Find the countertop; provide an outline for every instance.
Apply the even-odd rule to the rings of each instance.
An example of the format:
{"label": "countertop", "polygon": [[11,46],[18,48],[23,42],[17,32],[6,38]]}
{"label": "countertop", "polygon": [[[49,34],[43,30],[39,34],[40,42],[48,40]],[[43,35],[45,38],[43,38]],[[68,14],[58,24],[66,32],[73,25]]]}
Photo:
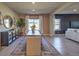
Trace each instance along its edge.
{"label": "countertop", "polygon": [[39,31],[37,30],[33,33],[32,33],[31,29],[30,31],[28,31],[27,35],[31,35],[29,36],[36,35],[34,36],[38,35],[41,35]]}
{"label": "countertop", "polygon": [[5,32],[11,30],[13,29],[9,29],[2,26],[0,26],[0,32]]}

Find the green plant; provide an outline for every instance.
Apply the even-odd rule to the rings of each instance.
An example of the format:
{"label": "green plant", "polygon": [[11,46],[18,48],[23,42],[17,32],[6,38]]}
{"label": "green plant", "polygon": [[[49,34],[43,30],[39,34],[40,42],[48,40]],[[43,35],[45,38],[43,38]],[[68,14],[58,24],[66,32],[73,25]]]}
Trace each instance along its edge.
{"label": "green plant", "polygon": [[25,20],[21,18],[16,21],[16,25],[19,27],[24,27],[25,25]]}
{"label": "green plant", "polygon": [[17,27],[19,27],[18,32],[18,33],[20,36],[23,32],[22,31],[25,26],[25,20],[21,18],[17,20],[16,23]]}

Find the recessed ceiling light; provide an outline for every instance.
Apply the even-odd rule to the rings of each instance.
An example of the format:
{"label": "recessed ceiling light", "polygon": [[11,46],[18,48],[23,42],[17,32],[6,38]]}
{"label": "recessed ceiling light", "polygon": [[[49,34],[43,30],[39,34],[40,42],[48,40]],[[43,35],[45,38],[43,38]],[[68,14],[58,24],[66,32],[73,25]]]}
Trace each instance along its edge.
{"label": "recessed ceiling light", "polygon": [[35,11],[35,9],[31,10],[34,11]]}
{"label": "recessed ceiling light", "polygon": [[76,10],[78,9],[73,9],[74,12],[78,11]]}
{"label": "recessed ceiling light", "polygon": [[32,2],[32,4],[35,4],[35,2]]}

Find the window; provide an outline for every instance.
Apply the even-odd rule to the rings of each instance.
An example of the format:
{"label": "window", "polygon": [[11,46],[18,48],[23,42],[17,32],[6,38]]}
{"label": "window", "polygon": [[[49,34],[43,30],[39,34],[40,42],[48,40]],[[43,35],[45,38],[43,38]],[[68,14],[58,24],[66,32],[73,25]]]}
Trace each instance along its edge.
{"label": "window", "polygon": [[31,27],[34,23],[36,27],[35,30],[39,30],[39,19],[28,19],[28,30],[31,30]]}
{"label": "window", "polygon": [[55,24],[54,28],[55,26],[54,30],[60,30],[61,29],[60,26],[60,19],[55,19]]}

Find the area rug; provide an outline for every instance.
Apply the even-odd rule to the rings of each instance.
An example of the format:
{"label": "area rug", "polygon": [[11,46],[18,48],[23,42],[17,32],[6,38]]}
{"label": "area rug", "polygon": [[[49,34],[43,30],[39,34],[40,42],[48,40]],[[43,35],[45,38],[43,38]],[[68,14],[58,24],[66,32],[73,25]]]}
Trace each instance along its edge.
{"label": "area rug", "polygon": [[[48,42],[44,39],[46,38],[42,38],[42,46],[41,51],[42,49],[42,55],[40,56],[60,56],[60,55],[57,50],[56,51],[53,47],[52,48],[50,44],[48,44]],[[26,44],[25,37],[23,37],[19,38],[20,42],[19,43],[11,54],[11,56],[25,56],[26,54],[26,45],[25,47]]]}
{"label": "area rug", "polygon": [[42,38],[42,56],[61,56],[61,54],[53,47],[49,44],[45,38]]}
{"label": "area rug", "polygon": [[19,43],[15,48],[13,52],[12,51],[11,56],[25,56],[25,51],[26,47],[25,49],[26,42],[25,37],[23,37],[19,38],[20,42]]}

